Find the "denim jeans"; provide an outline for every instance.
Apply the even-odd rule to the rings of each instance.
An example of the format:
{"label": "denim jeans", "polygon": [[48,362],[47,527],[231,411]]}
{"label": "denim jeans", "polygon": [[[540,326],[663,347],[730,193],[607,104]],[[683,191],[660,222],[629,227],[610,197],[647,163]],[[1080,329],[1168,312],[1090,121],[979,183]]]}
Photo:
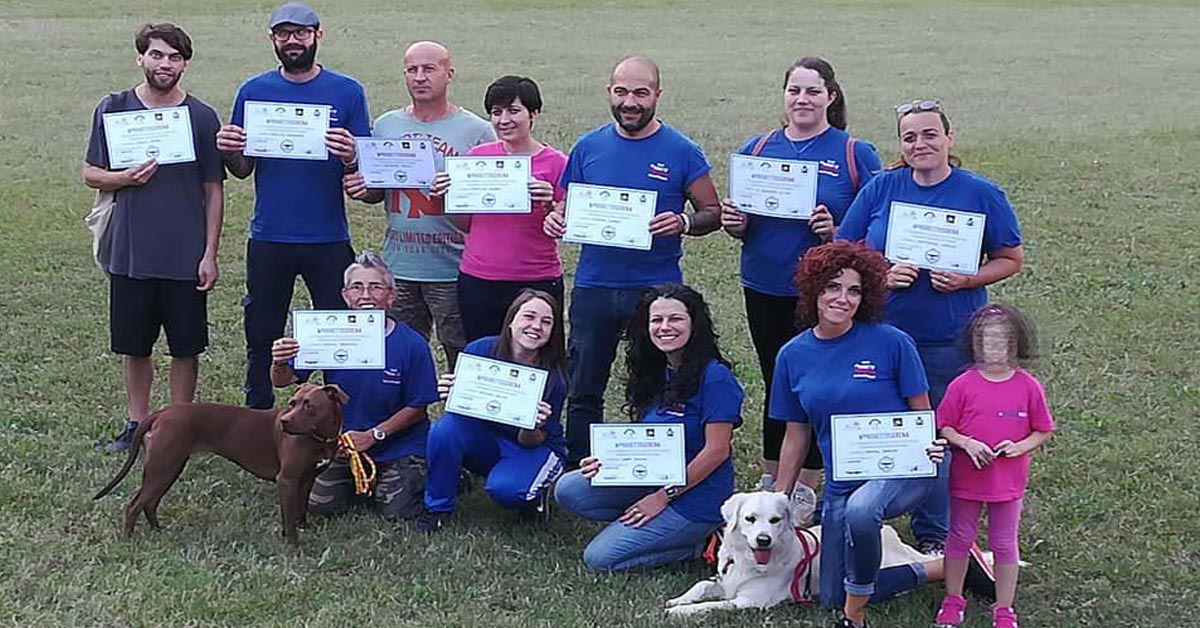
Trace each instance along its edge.
{"label": "denim jeans", "polygon": [[[936,410],[942,399],[950,382],[965,370],[967,360],[956,343],[943,343],[941,344],[918,344],[917,348],[925,369],[930,388],[929,394],[932,407]],[[939,482],[923,502],[913,510],[910,523],[913,534],[918,540],[936,540],[943,541],[947,538],[949,530],[949,507],[948,476],[944,477],[939,476]]]}
{"label": "denim jeans", "polygon": [[584,562],[591,569],[601,571],[619,571],[698,559],[701,554],[707,537],[719,526],[715,523],[698,522],[688,519],[669,506],[662,512],[638,529],[615,521],[629,506],[656,489],[645,487],[594,487],[578,470],[563,476],[556,485],[555,499],[562,508],[584,518],[611,523],[589,542],[584,552]]}
{"label": "denim jeans", "polygon": [[569,313],[568,368],[569,374],[568,419],[566,432],[569,466],[573,466],[590,453],[590,425],[603,421],[604,396],[619,341],[635,310],[643,288],[616,288],[576,287],[572,289]]}
{"label": "denim jeans", "polygon": [[918,587],[924,584],[925,573],[920,565],[907,565],[881,570],[882,551],[880,531],[884,521],[911,511],[926,500],[932,491],[949,476],[949,453],[939,468],[937,478],[923,478],[868,481],[848,495],[825,495],[822,517],[822,542],[820,573],[821,596],[824,606],[842,608],[846,593],[869,596],[873,599],[886,599],[913,588],[912,576],[916,574]]}

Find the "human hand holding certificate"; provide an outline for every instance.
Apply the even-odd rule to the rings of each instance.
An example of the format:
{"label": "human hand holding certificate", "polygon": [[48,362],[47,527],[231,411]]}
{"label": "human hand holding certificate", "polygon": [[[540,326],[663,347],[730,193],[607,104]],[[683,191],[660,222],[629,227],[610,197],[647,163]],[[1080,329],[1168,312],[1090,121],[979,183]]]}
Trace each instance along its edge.
{"label": "human hand holding certificate", "polygon": [[815,207],[818,181],[818,166],[817,162],[784,160],[734,154],[729,158],[729,185],[730,195],[740,211],[766,216],[807,220]]}
{"label": "human hand holding certificate", "polygon": [[563,241],[576,243],[642,250],[651,250],[653,237],[649,230],[649,224],[655,214],[657,193],[653,191],[572,183],[568,187],[566,202],[566,225]]}
{"label": "human hand holding certificate", "polygon": [[832,415],[831,420],[833,464],[833,481],[850,481],[934,477],[937,473],[937,466],[930,460],[926,451],[937,437],[933,410],[855,415]]}
{"label": "human hand holding certificate", "polygon": [[496,360],[480,356],[463,353],[457,359],[454,382],[446,402],[445,410],[467,416],[526,429],[533,429],[537,426],[538,406],[542,399],[548,376],[548,371],[524,365]]}
{"label": "human hand holding certificate", "polygon": [[445,161],[446,173],[450,176],[451,184],[446,194],[444,208],[446,213],[532,213],[529,191],[531,161],[528,156],[475,156],[471,157],[447,157]]}
{"label": "human hand holding certificate", "polygon": [[326,105],[245,101],[243,113],[244,129],[246,136],[244,155],[252,157],[317,160],[324,160],[329,157],[325,142],[325,133],[329,127],[330,106]]}
{"label": "human hand holding certificate", "polygon": [[360,170],[367,188],[427,188],[436,174],[436,169],[431,141],[427,140],[393,139],[383,138],[355,138]]}
{"label": "human hand holding certificate", "polygon": [[892,202],[890,211],[886,236],[885,255],[891,262],[903,262],[927,269],[948,271],[971,275],[977,275],[981,258],[984,231],[987,215],[898,202]]}
{"label": "human hand holding certificate", "polygon": [[102,115],[109,160],[109,167],[114,170],[132,167],[154,158],[161,165],[192,162],[196,160],[193,133],[188,106],[178,106],[165,108],[108,113]]}
{"label": "human hand holding certificate", "polygon": [[298,310],[293,313],[293,335],[300,348],[294,362],[295,367],[308,370],[382,369],[385,365],[385,341],[386,315],[383,310]]}
{"label": "human hand holding certificate", "polygon": [[687,484],[686,463],[684,444],[684,425],[669,423],[601,423],[590,425],[591,454],[602,463],[599,472],[590,479],[593,486],[682,486]]}

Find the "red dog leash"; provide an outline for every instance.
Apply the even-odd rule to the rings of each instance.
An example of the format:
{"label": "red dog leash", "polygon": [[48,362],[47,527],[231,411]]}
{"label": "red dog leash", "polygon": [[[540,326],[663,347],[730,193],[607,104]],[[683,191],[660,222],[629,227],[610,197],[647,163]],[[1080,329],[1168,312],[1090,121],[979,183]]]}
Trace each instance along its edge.
{"label": "red dog leash", "polygon": [[820,541],[816,534],[805,528],[796,527],[795,531],[804,551],[804,556],[795,569],[791,584],[791,594],[793,601],[799,604],[812,605],[814,601],[812,597],[812,582],[813,574],[810,568],[814,560],[820,553]]}

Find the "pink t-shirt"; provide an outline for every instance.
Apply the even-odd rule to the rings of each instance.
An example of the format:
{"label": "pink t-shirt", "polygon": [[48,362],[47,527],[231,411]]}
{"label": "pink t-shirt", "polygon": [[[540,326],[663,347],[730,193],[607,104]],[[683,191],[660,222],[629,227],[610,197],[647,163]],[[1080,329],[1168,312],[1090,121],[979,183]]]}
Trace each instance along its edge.
{"label": "pink t-shirt", "polygon": [[[481,279],[497,281],[526,281],[556,279],[563,274],[556,241],[543,233],[543,221],[551,206],[547,203],[536,203],[531,214],[476,214],[472,216],[460,267],[461,272]],[[554,200],[562,200],[566,193],[557,185],[567,162],[567,155],[546,144],[538,153],[531,156],[532,175],[555,186]],[[468,155],[497,156],[506,155],[501,141],[477,145],[469,150]]]}
{"label": "pink t-shirt", "polygon": [[[1047,405],[1043,388],[1035,378],[1024,370],[1018,369],[1011,378],[1003,382],[989,381],[974,367],[952,381],[936,413],[938,428],[953,427],[957,432],[980,441],[993,448],[1005,439],[1017,442],[1035,432],[1053,432],[1055,426]],[[1009,501],[1024,496],[1029,473],[1030,458],[1028,454],[1016,458],[1000,457],[978,470],[963,451],[955,451],[952,456],[949,482],[951,495],[958,498],[989,502]]]}

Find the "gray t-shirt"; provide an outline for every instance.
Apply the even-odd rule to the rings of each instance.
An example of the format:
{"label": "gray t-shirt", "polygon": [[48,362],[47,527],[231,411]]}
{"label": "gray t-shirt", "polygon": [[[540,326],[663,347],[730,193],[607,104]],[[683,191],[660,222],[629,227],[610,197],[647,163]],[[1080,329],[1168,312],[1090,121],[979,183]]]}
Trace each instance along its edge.
{"label": "gray t-shirt", "polygon": [[[385,205],[387,212],[387,228],[382,247],[382,254],[398,279],[423,282],[456,282],[466,235],[428,198],[428,189],[392,189],[385,191]],[[444,157],[464,155],[477,144],[496,141],[491,124],[461,107],[456,113],[428,123],[417,120],[402,109],[387,112],[376,120],[373,127],[373,137],[404,139],[428,139],[434,143],[435,163],[439,171],[444,171]]]}
{"label": "gray t-shirt", "polygon": [[[194,281],[198,279],[197,267],[205,249],[206,218],[203,183],[224,181],[225,170],[214,139],[221,123],[213,107],[188,94],[181,105],[188,106],[197,161],[188,163],[161,165],[146,185],[121,188],[115,192],[116,205],[109,224],[110,255],[100,262],[108,273],[138,279],[164,279]],[[106,96],[95,108],[85,162],[93,166],[110,169],[103,120],[103,113],[148,109],[131,89]]]}

